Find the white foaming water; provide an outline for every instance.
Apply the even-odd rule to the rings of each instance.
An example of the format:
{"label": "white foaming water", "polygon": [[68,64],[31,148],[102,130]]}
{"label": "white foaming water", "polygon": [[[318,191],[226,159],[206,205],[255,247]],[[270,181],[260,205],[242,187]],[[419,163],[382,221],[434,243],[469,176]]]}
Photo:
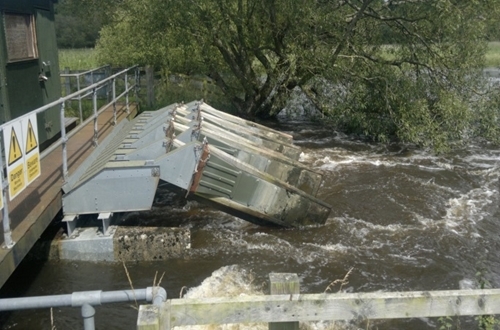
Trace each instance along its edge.
{"label": "white foaming water", "polygon": [[482,220],[489,214],[484,211],[485,207],[493,202],[493,198],[498,199],[498,191],[488,189],[488,187],[480,187],[482,188],[473,189],[467,193],[457,198],[453,198],[449,200],[444,219],[447,227],[461,236],[470,230],[469,226],[462,226],[465,224],[471,224],[473,225]]}
{"label": "white foaming water", "polygon": [[[253,295],[264,295],[262,288],[254,284],[254,275],[249,271],[237,265],[225,266],[213,272],[210,277],[206,278],[199,286],[189,289],[183,298],[192,298],[233,297]],[[174,329],[183,330],[268,330],[268,323],[253,323],[251,324],[233,324],[173,327]],[[300,328],[304,330],[338,330],[343,329],[345,330],[354,329],[353,325],[343,322],[336,323],[319,321],[320,322],[306,322],[301,324]]]}
{"label": "white foaming water", "polygon": [[[250,295],[263,295],[261,289],[253,283],[254,275],[249,271],[237,265],[225,266],[213,272],[211,276],[207,278],[197,287],[189,289],[183,298],[199,298],[222,297],[234,297]],[[187,326],[177,327],[173,329],[186,330],[214,330],[218,329],[225,330],[248,330],[252,329],[263,330],[268,329],[267,324],[226,324],[222,325]]]}

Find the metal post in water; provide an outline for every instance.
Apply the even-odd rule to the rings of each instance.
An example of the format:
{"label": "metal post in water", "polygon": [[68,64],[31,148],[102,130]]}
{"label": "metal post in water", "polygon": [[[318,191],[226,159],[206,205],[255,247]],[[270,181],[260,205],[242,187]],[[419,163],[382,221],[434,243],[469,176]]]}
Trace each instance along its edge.
{"label": "metal post in water", "polygon": [[[1,174],[2,178],[2,184],[1,191],[2,189],[3,209],[3,224],[4,240],[4,244],[5,248],[9,249],[13,247],[15,243],[12,239],[12,234],[10,226],[10,220],[7,199],[7,193],[9,185],[8,180],[3,175],[3,170]],[[0,150],[0,169],[3,169],[3,162],[2,158],[1,149]]]}
{"label": "metal post in water", "polygon": [[127,114],[130,114],[129,102],[129,98],[128,81],[128,72],[125,72],[125,81],[126,103]]}
{"label": "metal post in water", "polygon": [[65,102],[62,102],[61,105],[60,115],[61,135],[62,151],[63,181],[67,183],[68,175],[67,152],[67,141],[65,123]]}
{"label": "metal post in water", "polygon": [[[79,107],[80,123],[84,122],[83,121],[83,113],[82,106],[81,95],[78,96]],[[80,91],[80,75],[78,75],[76,76],[77,84],[77,91]]]}
{"label": "metal post in water", "polygon": [[96,88],[93,88],[93,94],[92,96],[93,100],[94,120],[94,131],[93,144],[95,148],[98,144],[98,126],[97,119],[98,121],[97,106],[97,92]]}
{"label": "metal post in water", "polygon": [[116,114],[116,80],[114,77],[112,80],[112,90],[113,108],[113,125],[116,125],[117,121]]}
{"label": "metal post in water", "polygon": [[94,320],[95,310],[90,304],[83,304],[81,308],[81,311],[82,317],[84,321],[84,330],[95,330],[95,324]]}

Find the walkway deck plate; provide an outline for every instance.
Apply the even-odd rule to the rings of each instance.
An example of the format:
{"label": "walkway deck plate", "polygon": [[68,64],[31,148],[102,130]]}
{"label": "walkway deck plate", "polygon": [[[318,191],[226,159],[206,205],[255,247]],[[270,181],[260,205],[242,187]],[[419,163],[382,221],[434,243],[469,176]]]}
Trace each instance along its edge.
{"label": "walkway deck plate", "polygon": [[325,223],[332,207],[314,197],[321,183],[321,175],[295,160],[301,150],[292,144],[290,136],[220,112],[205,104],[192,102],[186,105],[173,105],[154,112],[145,112],[131,121],[122,121],[108,137],[96,148],[94,152],[70,178],[64,186],[63,207],[64,214],[96,214],[143,210],[150,209],[160,180],[170,183],[229,212],[251,221],[272,223],[284,226],[296,226]]}

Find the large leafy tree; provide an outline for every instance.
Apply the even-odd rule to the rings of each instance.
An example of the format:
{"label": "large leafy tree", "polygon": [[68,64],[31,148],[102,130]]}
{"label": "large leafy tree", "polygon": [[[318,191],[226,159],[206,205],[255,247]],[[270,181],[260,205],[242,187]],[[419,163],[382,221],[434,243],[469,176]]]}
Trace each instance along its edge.
{"label": "large leafy tree", "polygon": [[489,92],[481,77],[488,28],[498,19],[497,0],[186,0],[122,0],[114,3],[112,23],[102,30],[98,46],[101,56],[118,65],[137,63],[165,68],[171,72],[208,75],[243,116],[272,116],[283,107],[293,90],[298,90],[337,127],[385,141],[394,138],[440,149],[448,147],[452,141],[461,141],[478,135],[495,141],[498,137],[498,98]]}

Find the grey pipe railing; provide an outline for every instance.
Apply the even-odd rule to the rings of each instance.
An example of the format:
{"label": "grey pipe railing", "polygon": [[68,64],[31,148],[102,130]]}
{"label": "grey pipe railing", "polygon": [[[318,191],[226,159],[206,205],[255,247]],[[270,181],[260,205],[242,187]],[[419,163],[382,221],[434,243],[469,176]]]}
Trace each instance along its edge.
{"label": "grey pipe railing", "polygon": [[166,290],[161,287],[149,287],[144,289],[109,291],[106,292],[101,290],[76,292],[70,294],[42,296],[0,299],[0,311],[7,311],[64,307],[80,307],[85,330],[91,330],[95,329],[95,324],[94,320],[95,310],[92,306],[98,306],[103,304],[125,302],[142,301],[151,302],[155,305],[159,305],[167,300],[167,295]]}
{"label": "grey pipe railing", "polygon": [[[105,65],[100,67],[93,69],[81,72],[68,73],[64,73],[60,74],[60,78],[66,78],[65,80],[66,90],[68,94],[71,93],[71,78],[75,78],[76,81],[77,91],[80,91],[80,87],[81,87],[80,83],[81,77],[90,74],[91,84],[94,84],[94,73],[102,72],[103,71],[106,73],[110,71],[111,69],[110,65]],[[78,101],[79,113],[80,122],[84,121],[83,120],[82,103],[82,99],[92,94],[92,92],[91,92],[81,95],[81,94],[74,98],[73,99]],[[102,88],[106,86],[101,86]],[[70,69],[65,69],[68,70]]]}

